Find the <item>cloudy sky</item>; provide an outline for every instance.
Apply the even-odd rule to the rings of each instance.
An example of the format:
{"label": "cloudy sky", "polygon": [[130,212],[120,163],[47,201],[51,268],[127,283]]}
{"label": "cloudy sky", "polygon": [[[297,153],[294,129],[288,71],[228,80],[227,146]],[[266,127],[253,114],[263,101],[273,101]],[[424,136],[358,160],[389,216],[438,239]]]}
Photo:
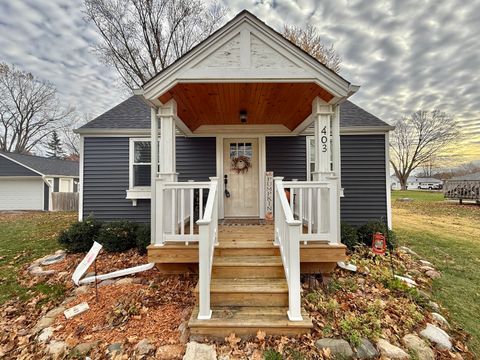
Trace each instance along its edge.
{"label": "cloudy sky", "polygon": [[[351,99],[357,104],[388,122],[392,122],[403,114],[419,109],[439,108],[456,116],[466,136],[466,142],[457,148],[468,159],[480,159],[480,0],[397,0],[360,1],[340,0],[224,0],[230,11],[229,17],[246,8],[276,29],[281,29],[285,23],[301,25],[309,23],[318,27],[325,42],[333,44],[343,60],[341,74],[353,83],[361,85],[361,90]],[[91,51],[91,46],[100,40],[93,27],[82,20],[82,0],[51,0],[47,1],[29,0],[0,0],[0,61],[11,63],[55,83],[63,100],[85,113],[99,115],[129,95],[120,85],[113,70],[105,67]]]}

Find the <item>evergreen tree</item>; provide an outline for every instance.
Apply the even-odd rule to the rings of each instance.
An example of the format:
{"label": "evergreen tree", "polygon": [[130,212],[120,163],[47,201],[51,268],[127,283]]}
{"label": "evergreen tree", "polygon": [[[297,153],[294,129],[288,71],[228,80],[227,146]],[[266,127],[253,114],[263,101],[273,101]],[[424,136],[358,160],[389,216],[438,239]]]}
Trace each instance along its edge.
{"label": "evergreen tree", "polygon": [[48,147],[47,154],[48,157],[51,158],[63,159],[66,155],[62,147],[63,145],[56,131],[53,131],[51,139],[48,143],[47,146]]}

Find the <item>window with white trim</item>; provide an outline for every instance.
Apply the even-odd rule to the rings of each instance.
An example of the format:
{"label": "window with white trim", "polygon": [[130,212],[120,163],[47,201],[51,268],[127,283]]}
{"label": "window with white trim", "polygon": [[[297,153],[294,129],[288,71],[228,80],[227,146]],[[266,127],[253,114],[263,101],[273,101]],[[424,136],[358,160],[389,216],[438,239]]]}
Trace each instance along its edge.
{"label": "window with white trim", "polygon": [[[315,171],[315,137],[313,136],[306,136],[307,146],[307,177],[311,182],[313,179],[313,174]],[[333,170],[333,151],[331,151],[330,168],[332,172]],[[331,136],[330,137],[330,144],[332,150],[333,148],[333,140]]]}
{"label": "window with white trim", "polygon": [[130,165],[130,173],[129,178],[130,184],[130,188],[139,188],[150,187],[151,183],[151,144],[150,139],[130,139]]}

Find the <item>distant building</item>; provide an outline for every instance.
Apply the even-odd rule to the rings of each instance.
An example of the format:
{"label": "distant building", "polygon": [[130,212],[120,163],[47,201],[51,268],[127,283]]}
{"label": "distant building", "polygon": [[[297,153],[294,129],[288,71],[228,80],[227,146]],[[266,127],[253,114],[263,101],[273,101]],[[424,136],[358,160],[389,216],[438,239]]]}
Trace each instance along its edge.
{"label": "distant building", "polygon": [[[415,177],[409,177],[407,181],[407,190],[414,190],[418,189],[429,190],[436,190],[441,189],[443,184],[442,180],[437,179],[433,178]],[[401,190],[400,180],[395,176],[391,176],[391,190]]]}

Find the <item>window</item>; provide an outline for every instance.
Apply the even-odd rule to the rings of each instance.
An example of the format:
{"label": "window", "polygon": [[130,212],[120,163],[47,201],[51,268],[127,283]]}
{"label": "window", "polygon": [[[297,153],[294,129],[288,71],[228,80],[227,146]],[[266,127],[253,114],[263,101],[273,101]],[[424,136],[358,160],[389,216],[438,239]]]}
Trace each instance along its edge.
{"label": "window", "polygon": [[[313,174],[315,171],[315,137],[313,136],[308,136],[306,137],[307,145],[307,178],[311,180],[313,180]],[[332,172],[333,170],[333,151],[331,151],[330,168]],[[330,138],[330,148],[333,149],[332,145],[332,138]]]}
{"label": "window", "polygon": [[150,170],[151,166],[151,144],[149,139],[130,139],[130,188],[141,187],[150,187],[151,183],[151,174]]}

